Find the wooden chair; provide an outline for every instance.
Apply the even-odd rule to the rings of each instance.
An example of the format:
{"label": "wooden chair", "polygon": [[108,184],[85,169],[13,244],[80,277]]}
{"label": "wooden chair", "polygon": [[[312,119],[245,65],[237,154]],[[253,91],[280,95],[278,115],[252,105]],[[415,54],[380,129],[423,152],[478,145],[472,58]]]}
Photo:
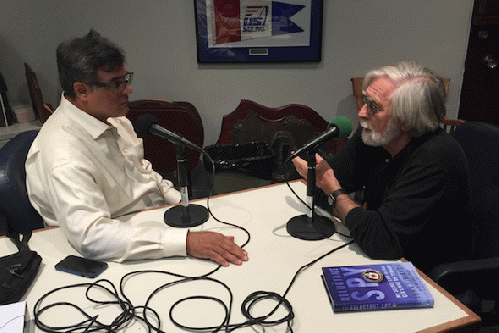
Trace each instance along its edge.
{"label": "wooden chair", "polygon": [[28,64],[24,62],[25,68],[25,73],[27,81],[27,85],[32,103],[33,110],[41,122],[45,122],[48,118],[54,111],[53,107],[49,104],[43,102],[43,96],[40,88],[38,82],[36,75]]}
{"label": "wooden chair", "polygon": [[[254,142],[263,142],[270,146],[274,154],[273,170],[270,170],[272,179],[257,180],[253,176],[235,172],[216,175],[219,179],[226,176],[226,179],[218,182],[225,182],[218,191],[216,181],[214,193],[225,193],[235,190],[263,185],[262,182],[269,183],[295,179],[299,177],[291,163],[284,163],[291,151],[298,149],[315,136],[327,130],[328,122],[315,111],[304,105],[292,104],[274,108],[267,107],[248,100],[243,99],[236,109],[223,117],[222,126],[217,145],[246,144]],[[331,139],[326,150],[334,152],[339,148],[340,144]]]}
{"label": "wooden chair", "polygon": [[447,116],[444,116],[444,118],[440,120],[441,126],[446,132],[451,133],[460,125],[465,123],[467,121],[460,119],[448,119]]}
{"label": "wooden chair", "polygon": [[[243,99],[237,108],[229,114],[223,117],[221,130],[217,144],[222,144],[245,143],[257,141],[263,141],[271,145],[273,142],[277,133],[284,131],[289,133],[295,139],[297,148],[301,147],[316,134],[323,132],[327,129],[328,122],[315,111],[304,105],[292,104],[276,108],[272,108],[260,105],[252,101]],[[333,151],[335,146],[334,141],[330,141]]]}
{"label": "wooden chair", "polygon": [[[364,77],[352,77],[351,79],[353,91],[353,95],[354,95],[356,99],[357,108],[358,112],[362,107],[363,105],[362,98],[363,94],[362,89],[362,84]],[[466,121],[459,119],[449,119],[446,115],[440,122],[442,128],[449,133],[453,131],[458,126]],[[447,95],[449,87],[450,78],[446,77],[443,77],[442,80],[444,84],[445,92]]]}
{"label": "wooden chair", "polygon": [[356,99],[357,111],[358,111],[362,108],[363,104],[362,98],[363,94],[362,88],[362,84],[364,77],[352,77],[351,79],[353,91],[353,94]]}
{"label": "wooden chair", "polygon": [[[204,132],[201,118],[196,109],[193,105],[187,102],[172,102],[156,99],[143,99],[129,102],[129,111],[126,117],[134,124],[139,116],[146,113],[152,115],[157,118],[161,126],[184,137],[193,143],[202,148],[204,141]],[[156,136],[150,136],[144,137],[139,134],[143,139],[144,153],[144,158],[151,162],[154,170],[171,179],[175,183],[177,179],[177,164],[175,146],[167,140]],[[192,149],[185,148],[186,167],[188,175],[189,189],[191,194],[191,172],[200,160],[200,152]]]}

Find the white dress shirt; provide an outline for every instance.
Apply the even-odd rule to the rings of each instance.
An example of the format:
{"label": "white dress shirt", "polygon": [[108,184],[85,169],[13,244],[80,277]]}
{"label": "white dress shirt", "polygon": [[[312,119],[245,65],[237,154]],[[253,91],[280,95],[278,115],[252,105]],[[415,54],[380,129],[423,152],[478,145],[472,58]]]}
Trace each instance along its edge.
{"label": "white dress shirt", "polygon": [[186,254],[186,240],[187,230],[183,228],[172,228],[163,223],[140,223],[140,212],[129,219],[116,219],[130,213],[157,206],[179,203],[181,196],[170,181],[164,179],[152,169],[150,162],[143,159],[143,149],[142,140],[137,137],[129,120],[125,117],[108,118],[109,125],[89,115],[72,104],[63,94],[60,105],[44,124],[29,150],[26,163],[28,197],[36,210],[42,215],[47,226],[59,226],[72,245],[85,257],[119,261],[130,259],[159,258]]}

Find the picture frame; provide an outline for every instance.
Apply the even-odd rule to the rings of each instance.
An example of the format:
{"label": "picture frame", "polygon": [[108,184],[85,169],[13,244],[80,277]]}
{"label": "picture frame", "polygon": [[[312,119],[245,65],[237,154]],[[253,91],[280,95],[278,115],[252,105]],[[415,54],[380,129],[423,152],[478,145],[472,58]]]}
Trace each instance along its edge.
{"label": "picture frame", "polygon": [[196,22],[197,62],[203,64],[220,63],[305,62],[321,62],[322,52],[323,0],[284,0],[280,1],[262,0],[194,0]]}

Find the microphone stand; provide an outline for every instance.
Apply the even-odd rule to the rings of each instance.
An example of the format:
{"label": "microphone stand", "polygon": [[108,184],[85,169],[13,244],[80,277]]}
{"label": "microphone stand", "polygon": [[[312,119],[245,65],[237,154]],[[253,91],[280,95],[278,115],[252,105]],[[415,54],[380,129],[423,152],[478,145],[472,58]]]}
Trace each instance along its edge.
{"label": "microphone stand", "polygon": [[333,221],[326,217],[322,216],[316,214],[315,209],[316,174],[316,165],[315,150],[312,149],[308,151],[308,160],[307,164],[308,168],[307,175],[307,204],[311,207],[311,211],[304,215],[296,216],[290,219],[287,224],[286,228],[289,234],[294,237],[306,240],[319,240],[328,238],[335,233],[335,227]]}
{"label": "microphone stand", "polygon": [[192,227],[197,226],[207,221],[209,216],[208,209],[204,206],[189,204],[187,175],[186,162],[184,154],[185,145],[179,144],[174,144],[176,150],[177,166],[178,177],[180,193],[181,193],[181,205],[177,205],[164,212],[164,221],[167,225],[175,227]]}

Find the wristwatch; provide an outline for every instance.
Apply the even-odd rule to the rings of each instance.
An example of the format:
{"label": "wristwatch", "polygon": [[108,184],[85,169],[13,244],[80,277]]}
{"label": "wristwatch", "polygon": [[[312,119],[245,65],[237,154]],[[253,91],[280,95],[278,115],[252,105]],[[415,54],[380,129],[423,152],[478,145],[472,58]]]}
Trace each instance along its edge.
{"label": "wristwatch", "polygon": [[328,199],[329,205],[334,207],[335,204],[338,196],[342,194],[347,194],[347,191],[341,188],[338,189],[333,192],[334,193],[329,194]]}

